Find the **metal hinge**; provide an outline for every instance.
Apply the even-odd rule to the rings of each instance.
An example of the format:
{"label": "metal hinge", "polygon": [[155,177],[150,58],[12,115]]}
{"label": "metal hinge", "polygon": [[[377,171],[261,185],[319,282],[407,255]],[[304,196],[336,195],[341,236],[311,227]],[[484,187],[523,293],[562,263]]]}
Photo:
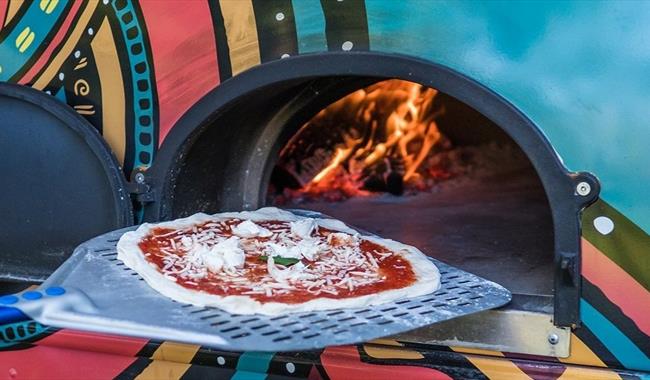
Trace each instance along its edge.
{"label": "metal hinge", "polygon": [[155,193],[151,186],[146,182],[146,178],[144,172],[139,170],[134,170],[131,177],[131,182],[127,182],[127,189],[130,194],[135,201],[141,204],[150,203],[155,201]]}

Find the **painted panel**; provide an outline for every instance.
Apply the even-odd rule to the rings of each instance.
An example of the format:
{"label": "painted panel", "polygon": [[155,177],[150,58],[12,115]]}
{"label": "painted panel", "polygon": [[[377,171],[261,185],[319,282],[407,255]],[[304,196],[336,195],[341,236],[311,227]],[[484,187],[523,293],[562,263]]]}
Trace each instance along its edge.
{"label": "painted panel", "polygon": [[[182,114],[218,84],[253,66],[288,55],[361,50],[405,54],[445,65],[475,79],[507,99],[538,125],[571,170],[589,170],[601,179],[603,200],[586,210],[583,219],[583,316],[585,327],[575,331],[572,357],[546,365],[545,370],[569,378],[581,372],[574,364],[648,370],[649,342],[650,236],[649,148],[650,95],[648,91],[650,47],[646,40],[650,16],[650,2],[593,2],[373,0],[313,0],[169,2],[114,0],[71,2],[60,0],[22,1],[0,1],[0,79],[30,85],[49,93],[72,106],[102,132],[123,163],[127,175],[133,168],[150,166],[157,149]],[[486,353],[492,358],[440,348],[445,354],[422,353],[400,346],[397,352],[360,347],[323,352],[315,356],[297,355],[305,364],[305,376],[333,375],[338,365],[361,362],[385,365],[389,359],[410,361],[405,366],[433,369],[417,373],[435,378],[462,377],[458,371],[497,377],[506,366],[514,368],[509,372],[536,378],[534,370],[524,362],[502,353]],[[152,352],[135,360],[117,360],[131,376],[139,374],[151,363],[165,362]],[[239,354],[209,356],[200,348],[191,360],[224,360],[213,365],[237,373]],[[169,370],[176,374],[206,372],[187,364]],[[604,378],[618,378],[616,372],[605,370],[592,374]],[[603,229],[601,216],[608,219],[615,227],[606,234]],[[17,359],[22,351],[6,351],[0,357]],[[264,370],[273,371],[277,353]],[[38,343],[23,353],[40,351]],[[378,372],[394,374],[387,365]],[[337,364],[328,371],[328,360]]]}

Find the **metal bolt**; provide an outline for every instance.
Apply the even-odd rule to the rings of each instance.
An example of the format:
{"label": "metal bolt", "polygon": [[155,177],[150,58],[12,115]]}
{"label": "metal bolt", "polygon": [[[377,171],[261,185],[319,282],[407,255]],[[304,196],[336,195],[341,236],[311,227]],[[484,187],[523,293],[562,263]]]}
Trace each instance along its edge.
{"label": "metal bolt", "polygon": [[558,343],[559,341],[559,336],[557,335],[558,334],[552,333],[548,335],[548,340],[550,344],[554,345]]}
{"label": "metal bolt", "polygon": [[136,183],[141,184],[143,184],[145,181],[145,177],[143,173],[136,173],[134,178],[135,178]]}
{"label": "metal bolt", "polygon": [[577,185],[576,189],[577,193],[582,196],[586,196],[590,194],[591,190],[591,187],[589,183],[585,182],[581,182]]}

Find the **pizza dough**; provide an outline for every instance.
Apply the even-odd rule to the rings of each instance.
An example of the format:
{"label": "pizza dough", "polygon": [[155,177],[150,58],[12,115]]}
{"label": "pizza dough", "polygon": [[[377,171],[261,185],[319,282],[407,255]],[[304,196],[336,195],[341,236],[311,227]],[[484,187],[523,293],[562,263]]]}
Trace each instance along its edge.
{"label": "pizza dough", "polygon": [[137,230],[125,233],[117,244],[118,259],[134,270],[156,291],[176,301],[195,305],[216,307],[235,314],[258,314],[275,315],[290,312],[362,307],[435,292],[440,286],[439,273],[435,265],[418,249],[392,240],[362,235],[336,220],[303,217],[275,208],[270,207],[252,211],[210,215],[199,213],[186,218],[155,224],[143,224]]}

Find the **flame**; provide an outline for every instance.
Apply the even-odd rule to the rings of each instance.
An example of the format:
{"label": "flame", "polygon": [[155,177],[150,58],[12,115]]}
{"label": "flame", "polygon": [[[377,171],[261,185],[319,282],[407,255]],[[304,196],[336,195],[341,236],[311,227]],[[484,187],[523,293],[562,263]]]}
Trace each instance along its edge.
{"label": "flame", "polygon": [[335,156],[329,164],[320,172],[313,178],[312,182],[317,183],[321,181],[325,177],[333,170],[348,156],[352,149],[350,148],[346,149],[342,148],[337,148]]}
{"label": "flame", "polygon": [[344,188],[346,192],[353,192],[347,196],[362,194],[363,183],[370,173],[386,176],[390,173],[400,174],[405,183],[416,181],[421,175],[418,170],[429,154],[442,137],[435,120],[444,110],[434,108],[434,99],[437,94],[436,90],[415,83],[399,80],[387,80],[354,92],[325,108],[308,123],[303,128],[319,124],[319,120],[328,120],[339,125],[342,131],[343,141],[335,146],[329,159],[319,161],[326,164],[311,179],[304,187],[302,191],[316,193],[335,188]]}

